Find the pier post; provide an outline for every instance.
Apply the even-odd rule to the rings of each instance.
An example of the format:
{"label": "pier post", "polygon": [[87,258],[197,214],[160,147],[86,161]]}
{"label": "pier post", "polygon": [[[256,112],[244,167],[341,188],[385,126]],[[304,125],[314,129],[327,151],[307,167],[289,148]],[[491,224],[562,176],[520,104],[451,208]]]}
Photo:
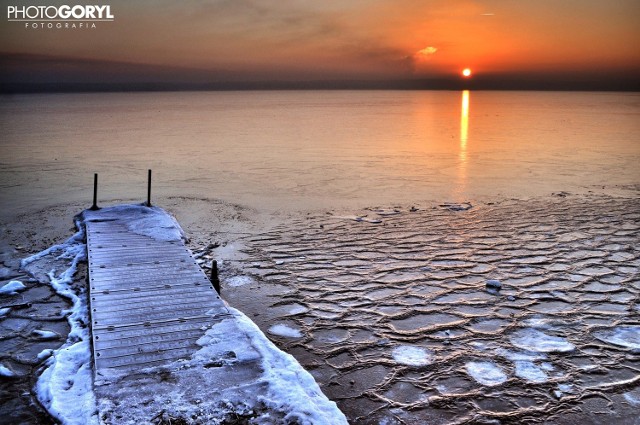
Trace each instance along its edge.
{"label": "pier post", "polygon": [[94,179],[93,198],[93,203],[90,209],[93,210],[98,210],[99,208],[97,205],[97,196],[98,178],[98,174],[96,173],[94,173]]}
{"label": "pier post", "polygon": [[150,168],[148,171],[148,176],[147,195],[147,201],[146,205],[147,207],[151,207],[151,201],[150,203],[151,197],[151,183],[152,171]]}
{"label": "pier post", "polygon": [[220,284],[218,274],[218,270],[217,261],[213,259],[211,267],[211,275],[210,279],[213,286],[217,293],[220,294]]}

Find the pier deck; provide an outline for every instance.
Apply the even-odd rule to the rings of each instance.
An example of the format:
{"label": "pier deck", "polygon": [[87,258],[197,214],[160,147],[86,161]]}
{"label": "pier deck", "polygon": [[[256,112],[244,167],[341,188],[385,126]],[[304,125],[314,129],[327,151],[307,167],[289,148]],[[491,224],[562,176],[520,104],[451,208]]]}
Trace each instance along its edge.
{"label": "pier deck", "polygon": [[228,310],[182,241],[165,241],[132,232],[123,222],[114,221],[87,221],[86,226],[90,287],[89,303],[92,320],[92,334],[96,377],[105,369],[115,369],[119,371],[132,371],[151,366],[166,364],[182,358],[187,358],[198,348],[196,342],[206,328],[229,314]]}

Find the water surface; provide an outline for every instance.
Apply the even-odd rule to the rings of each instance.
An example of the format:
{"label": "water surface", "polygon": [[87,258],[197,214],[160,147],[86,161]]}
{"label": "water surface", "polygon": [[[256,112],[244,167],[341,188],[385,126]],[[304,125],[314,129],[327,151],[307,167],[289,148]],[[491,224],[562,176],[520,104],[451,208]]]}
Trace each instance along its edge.
{"label": "water surface", "polygon": [[634,93],[481,92],[431,91],[269,91],[265,92],[197,92],[21,95],[0,97],[0,197],[3,220],[20,212],[71,201],[91,200],[93,172],[100,173],[100,199],[146,199],[146,169],[154,169],[154,194],[219,198],[255,207],[294,209],[361,206],[428,200],[457,201],[545,195],[555,191],[585,192],[604,185],[610,188],[640,183],[640,94]]}

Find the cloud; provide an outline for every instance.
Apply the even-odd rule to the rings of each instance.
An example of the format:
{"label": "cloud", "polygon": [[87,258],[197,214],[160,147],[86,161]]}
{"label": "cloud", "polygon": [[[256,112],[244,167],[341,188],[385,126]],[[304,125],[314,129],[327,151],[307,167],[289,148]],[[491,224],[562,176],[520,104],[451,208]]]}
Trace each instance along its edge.
{"label": "cloud", "polygon": [[432,46],[428,46],[423,49],[419,50],[416,54],[416,55],[429,56],[435,54],[438,50],[437,48]]}

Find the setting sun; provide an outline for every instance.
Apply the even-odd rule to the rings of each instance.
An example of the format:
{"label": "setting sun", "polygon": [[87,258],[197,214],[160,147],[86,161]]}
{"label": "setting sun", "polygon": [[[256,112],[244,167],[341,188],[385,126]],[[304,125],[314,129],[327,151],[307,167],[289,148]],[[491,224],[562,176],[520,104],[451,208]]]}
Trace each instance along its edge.
{"label": "setting sun", "polygon": [[472,73],[471,69],[467,68],[466,68],[462,71],[462,75],[465,77],[470,77]]}

